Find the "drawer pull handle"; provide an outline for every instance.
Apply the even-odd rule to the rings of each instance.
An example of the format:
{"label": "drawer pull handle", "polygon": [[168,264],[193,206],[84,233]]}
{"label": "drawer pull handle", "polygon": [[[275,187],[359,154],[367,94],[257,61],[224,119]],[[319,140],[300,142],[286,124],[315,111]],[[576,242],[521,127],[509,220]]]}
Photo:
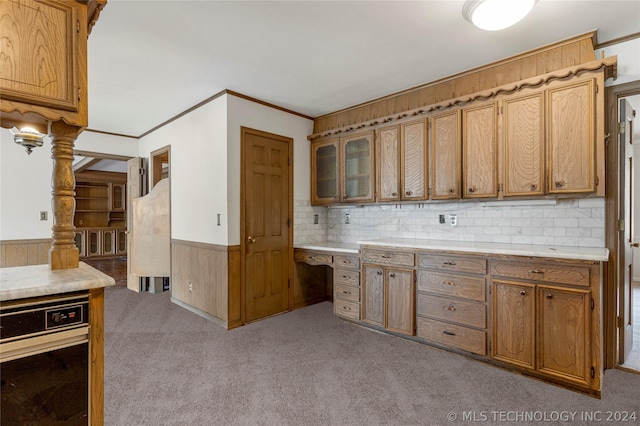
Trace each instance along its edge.
{"label": "drawer pull handle", "polygon": [[529,273],[536,274],[543,274],[543,271],[542,271],[538,269],[534,270],[530,270]]}
{"label": "drawer pull handle", "polygon": [[389,277],[391,278],[395,278],[395,273],[389,273]]}
{"label": "drawer pull handle", "polygon": [[342,293],[346,295],[350,294],[350,291],[344,290],[342,290]]}
{"label": "drawer pull handle", "polygon": [[311,261],[312,260],[315,260],[315,256],[310,256]]}
{"label": "drawer pull handle", "polygon": [[443,334],[451,336],[455,336],[456,334],[452,332],[447,331],[443,331]]}
{"label": "drawer pull handle", "polygon": [[381,255],[381,258],[386,259],[391,259],[391,256],[387,255]]}
{"label": "drawer pull handle", "polygon": [[378,270],[376,271],[378,275],[382,275],[383,274],[382,270]]}
{"label": "drawer pull handle", "polygon": [[351,308],[344,306],[343,305],[343,310],[348,311],[352,310],[351,309]]}
{"label": "drawer pull handle", "polygon": [[553,294],[549,293],[545,296],[545,297],[550,300],[553,299]]}
{"label": "drawer pull handle", "polygon": [[443,264],[445,265],[454,266],[457,264],[454,262],[444,262]]}
{"label": "drawer pull handle", "polygon": [[449,281],[444,281],[444,284],[451,286],[455,286],[456,285],[455,282]]}
{"label": "drawer pull handle", "polygon": [[344,279],[348,279],[348,276],[343,275],[342,278]]}
{"label": "drawer pull handle", "polygon": [[453,306],[449,306],[445,308],[448,310],[451,311],[456,311],[456,308]]}
{"label": "drawer pull handle", "polygon": [[525,296],[527,295],[525,294],[527,294],[525,290],[521,290],[520,293],[520,295]]}

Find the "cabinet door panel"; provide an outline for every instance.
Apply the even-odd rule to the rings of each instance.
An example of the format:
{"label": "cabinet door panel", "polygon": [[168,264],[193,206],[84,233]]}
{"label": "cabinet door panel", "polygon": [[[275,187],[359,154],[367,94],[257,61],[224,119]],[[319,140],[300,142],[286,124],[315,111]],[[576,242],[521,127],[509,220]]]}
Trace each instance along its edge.
{"label": "cabinet door panel", "polygon": [[493,339],[492,354],[493,358],[530,369],[535,369],[535,285],[494,281],[493,290]]}
{"label": "cabinet door panel", "polygon": [[541,372],[584,384],[589,384],[591,379],[590,374],[591,363],[590,358],[590,292],[582,290],[562,289],[554,287],[538,286],[538,306],[539,328],[538,355],[538,368]]}
{"label": "cabinet door panel", "polygon": [[430,169],[431,179],[432,199],[438,199],[461,198],[460,186],[461,172],[461,146],[460,123],[460,111],[455,111],[432,117],[432,149]]}
{"label": "cabinet door panel", "polygon": [[370,267],[364,266],[364,280],[362,288],[363,294],[362,320],[380,326],[384,326],[384,272],[383,268]]}
{"label": "cabinet door panel", "polygon": [[395,125],[394,126],[386,127],[378,130],[377,135],[377,158],[378,180],[378,201],[395,201],[400,199],[400,142],[400,131],[399,126]]}
{"label": "cabinet door panel", "polygon": [[373,151],[373,133],[369,132],[364,134],[356,135],[347,138],[343,138],[341,143],[342,151],[341,153],[342,157],[342,202],[374,202],[374,171],[375,167]]}
{"label": "cabinet door panel", "polygon": [[414,335],[414,320],[415,316],[414,307],[415,306],[414,299],[415,292],[414,285],[414,271],[390,269],[386,271],[387,286],[386,287],[386,311],[387,311],[385,328],[392,331],[409,335]]}
{"label": "cabinet door panel", "polygon": [[312,145],[312,182],[311,186],[312,200],[312,204],[329,204],[339,202],[339,184],[338,167],[339,143],[337,139],[328,141]]}
{"label": "cabinet door panel", "polygon": [[548,193],[581,192],[595,192],[595,166],[594,101],[594,81],[592,79],[549,90],[547,98],[548,148],[547,152],[549,173],[548,188]]}
{"label": "cabinet door panel", "polygon": [[401,148],[402,190],[401,197],[406,200],[419,200],[427,198],[427,185],[426,178],[427,152],[426,129],[426,119],[401,124],[401,140],[402,144]]}
{"label": "cabinet door panel", "polygon": [[525,195],[540,195],[544,193],[543,180],[543,157],[544,153],[543,126],[543,93],[539,93],[529,96],[506,100],[504,104],[504,196]]}
{"label": "cabinet door panel", "polygon": [[465,198],[497,197],[497,154],[496,109],[495,103],[489,104],[463,110],[463,159],[464,167],[463,171],[464,193]]}

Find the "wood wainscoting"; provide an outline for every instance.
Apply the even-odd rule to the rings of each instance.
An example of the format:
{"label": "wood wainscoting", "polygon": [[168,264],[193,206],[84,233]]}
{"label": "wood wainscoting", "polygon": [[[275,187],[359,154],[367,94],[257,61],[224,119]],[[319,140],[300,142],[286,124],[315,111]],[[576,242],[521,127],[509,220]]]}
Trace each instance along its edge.
{"label": "wood wainscoting", "polygon": [[240,265],[240,246],[227,246],[172,239],[172,254],[171,258],[172,268],[172,275],[171,280],[172,294],[171,298],[173,302],[228,329],[234,328],[242,325],[241,316]]}
{"label": "wood wainscoting", "polygon": [[48,253],[52,243],[52,239],[26,239],[24,240],[8,240],[0,241],[0,268],[35,265],[48,263]]}

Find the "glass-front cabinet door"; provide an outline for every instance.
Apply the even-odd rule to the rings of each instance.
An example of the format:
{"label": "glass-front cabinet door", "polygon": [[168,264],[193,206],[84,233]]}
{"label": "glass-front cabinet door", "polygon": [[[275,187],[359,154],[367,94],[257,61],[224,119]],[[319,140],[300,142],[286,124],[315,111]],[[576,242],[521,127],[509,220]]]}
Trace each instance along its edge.
{"label": "glass-front cabinet door", "polygon": [[355,202],[373,202],[375,197],[374,188],[374,176],[375,170],[374,166],[373,143],[374,139],[373,132],[369,132],[347,137],[341,139],[342,157],[342,202],[346,203]]}
{"label": "glass-front cabinet door", "polygon": [[311,185],[312,193],[312,204],[334,204],[340,202],[338,168],[339,160],[339,139],[332,139],[312,145],[312,181]]}

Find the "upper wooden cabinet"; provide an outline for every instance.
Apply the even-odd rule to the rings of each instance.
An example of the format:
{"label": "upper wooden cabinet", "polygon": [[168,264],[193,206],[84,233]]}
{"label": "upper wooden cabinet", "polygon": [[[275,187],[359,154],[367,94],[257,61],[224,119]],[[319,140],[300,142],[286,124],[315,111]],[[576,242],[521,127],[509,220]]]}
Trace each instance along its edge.
{"label": "upper wooden cabinet", "polygon": [[340,202],[339,195],[339,139],[332,139],[323,142],[317,143],[311,145],[311,168],[312,172],[311,193],[313,204],[331,204]]}
{"label": "upper wooden cabinet", "polygon": [[16,125],[38,122],[33,116],[25,117],[26,113],[34,113],[43,119],[56,121],[61,119],[70,125],[86,126],[88,122],[87,107],[87,2],[44,0],[3,0],[0,4],[0,36],[3,59],[0,64],[0,90],[2,94],[3,125],[11,124]]}
{"label": "upper wooden cabinet", "polygon": [[584,80],[547,90],[547,131],[548,193],[567,193],[594,192],[596,188],[595,173],[595,83],[593,78]]}
{"label": "upper wooden cabinet", "polygon": [[427,119],[421,119],[401,124],[401,174],[402,178],[401,183],[401,195],[403,200],[425,200],[428,196],[427,170],[428,158],[427,131]]}
{"label": "upper wooden cabinet", "polygon": [[436,115],[431,118],[431,161],[430,165],[431,187],[431,199],[448,199],[461,197],[460,185],[461,173],[461,143],[460,120],[460,110],[455,110]]}
{"label": "upper wooden cabinet", "polygon": [[400,127],[398,124],[378,129],[376,135],[376,165],[378,177],[377,182],[377,201],[396,201],[400,200]]}
{"label": "upper wooden cabinet", "polygon": [[348,203],[353,202],[373,202],[375,197],[374,187],[375,177],[374,146],[374,139],[373,132],[368,132],[347,137],[341,139],[341,155],[342,161],[340,161],[342,182],[341,188],[342,202]]}
{"label": "upper wooden cabinet", "polygon": [[373,131],[339,139],[333,139],[312,144],[311,166],[312,172],[311,192],[313,204],[329,204],[363,202],[373,202],[375,195],[374,189],[375,175]]}
{"label": "upper wooden cabinet", "polygon": [[503,149],[504,155],[503,196],[529,195],[544,195],[544,116],[543,112],[544,102],[544,92],[538,92],[531,95],[505,99],[503,107]]}
{"label": "upper wooden cabinet", "polygon": [[465,198],[478,198],[497,197],[498,193],[497,180],[497,109],[496,103],[494,102],[463,109],[463,185],[464,190],[463,194]]}

